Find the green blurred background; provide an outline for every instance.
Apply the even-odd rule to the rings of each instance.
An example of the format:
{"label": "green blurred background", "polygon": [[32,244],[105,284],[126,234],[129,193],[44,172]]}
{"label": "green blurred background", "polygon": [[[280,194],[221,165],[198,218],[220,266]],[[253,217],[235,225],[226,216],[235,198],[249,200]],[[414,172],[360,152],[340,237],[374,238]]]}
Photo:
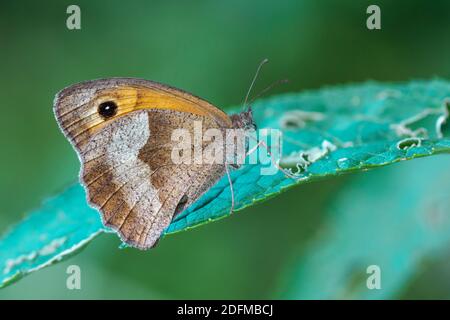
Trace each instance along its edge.
{"label": "green blurred background", "polygon": [[[235,1],[21,1],[1,1],[0,8],[0,139],[1,143],[0,174],[0,231],[4,231],[43,199],[58,192],[77,179],[79,165],[76,155],[58,129],[51,110],[54,94],[63,87],[84,80],[115,76],[140,77],[170,84],[201,96],[223,108],[241,103],[257,65],[265,56],[271,61],[261,74],[255,91],[278,79],[288,78],[290,83],[274,89],[271,93],[294,92],[328,85],[369,80],[393,81],[435,77],[450,78],[450,1]],[[302,252],[324,218],[328,205],[348,182],[362,173],[302,186],[223,220],[165,238],[155,250],[144,252],[131,249],[119,250],[119,239],[112,235],[102,236],[70,260],[36,273],[1,291],[0,298],[274,298],[282,296],[282,284],[288,276],[290,262]],[[427,263],[398,297],[425,298],[450,298],[450,282],[442,280],[448,272],[449,257],[436,257]],[[67,291],[65,270],[70,263],[80,265],[82,272],[82,290]],[[370,31],[366,28],[366,9],[371,3],[381,6],[382,30]],[[67,30],[66,25],[66,7],[75,3],[81,7],[81,30]],[[432,275],[438,273],[445,275],[438,279]]]}

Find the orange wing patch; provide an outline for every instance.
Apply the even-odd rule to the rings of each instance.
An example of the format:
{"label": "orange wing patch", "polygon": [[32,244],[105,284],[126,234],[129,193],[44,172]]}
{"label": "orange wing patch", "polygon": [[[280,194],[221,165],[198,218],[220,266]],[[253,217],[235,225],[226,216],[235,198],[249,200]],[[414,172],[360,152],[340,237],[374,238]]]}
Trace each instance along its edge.
{"label": "orange wing patch", "polygon": [[[148,109],[158,109],[173,110],[202,116],[212,118],[217,122],[219,127],[230,128],[232,124],[231,120],[227,114],[206,101],[188,93],[171,87],[154,82],[147,81],[142,84],[122,84],[98,90],[89,101],[77,108],[76,112],[60,110],[59,114],[57,113],[58,120],[63,130],[69,138],[73,141],[75,145],[81,146],[92,136],[100,130],[108,123],[128,113],[139,110]],[[98,105],[108,101],[112,101],[118,106],[117,113],[113,117],[106,119],[102,118],[98,112]],[[61,97],[64,100],[64,90]],[[75,112],[78,117],[73,117]]]}

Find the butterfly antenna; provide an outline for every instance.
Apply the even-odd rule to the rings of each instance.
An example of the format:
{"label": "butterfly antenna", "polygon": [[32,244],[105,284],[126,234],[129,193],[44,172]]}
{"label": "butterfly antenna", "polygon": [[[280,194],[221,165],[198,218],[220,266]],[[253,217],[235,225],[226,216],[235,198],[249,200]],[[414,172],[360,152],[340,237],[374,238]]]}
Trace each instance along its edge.
{"label": "butterfly antenna", "polygon": [[260,97],[273,88],[278,85],[287,83],[289,82],[288,79],[282,79],[274,82],[261,91],[254,97],[249,101],[249,105],[250,104],[258,98]]}
{"label": "butterfly antenna", "polygon": [[248,99],[255,82],[259,74],[261,67],[269,61],[266,57],[265,59],[261,61],[257,69],[253,79],[246,95],[243,106],[245,109],[245,107],[247,104]]}

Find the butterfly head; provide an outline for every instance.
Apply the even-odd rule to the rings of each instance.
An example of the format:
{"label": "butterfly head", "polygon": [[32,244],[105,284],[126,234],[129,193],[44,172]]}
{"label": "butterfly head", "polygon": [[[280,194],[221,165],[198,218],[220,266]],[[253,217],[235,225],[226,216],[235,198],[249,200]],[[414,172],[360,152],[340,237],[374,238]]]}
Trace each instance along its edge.
{"label": "butterfly head", "polygon": [[231,119],[233,124],[233,128],[238,128],[248,130],[256,129],[256,125],[254,121],[253,116],[252,108],[250,106],[246,109],[248,110],[243,111],[238,114],[231,115]]}

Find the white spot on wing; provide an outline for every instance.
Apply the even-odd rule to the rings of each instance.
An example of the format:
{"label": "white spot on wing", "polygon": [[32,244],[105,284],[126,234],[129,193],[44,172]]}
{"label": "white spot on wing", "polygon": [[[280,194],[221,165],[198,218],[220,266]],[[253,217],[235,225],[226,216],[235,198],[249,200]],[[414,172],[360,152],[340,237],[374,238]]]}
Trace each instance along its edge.
{"label": "white spot on wing", "polygon": [[150,205],[150,200],[158,201],[156,194],[157,190],[151,185],[150,175],[151,171],[148,165],[138,158],[140,151],[147,142],[150,136],[150,132],[148,122],[148,113],[145,111],[140,111],[118,119],[114,124],[110,133],[110,140],[106,145],[105,156],[107,164],[115,168],[113,171],[113,182],[119,186],[126,184],[120,191],[126,197],[124,199],[129,207],[134,207],[137,202],[140,201],[143,203],[139,207],[143,209]]}

